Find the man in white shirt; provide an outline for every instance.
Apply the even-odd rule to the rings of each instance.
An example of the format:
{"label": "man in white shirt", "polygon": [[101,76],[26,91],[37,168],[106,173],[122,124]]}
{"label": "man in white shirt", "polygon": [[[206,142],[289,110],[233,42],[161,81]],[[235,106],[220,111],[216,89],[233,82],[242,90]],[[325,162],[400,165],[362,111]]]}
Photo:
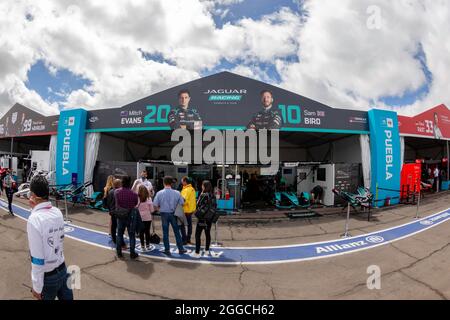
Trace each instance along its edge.
{"label": "man in white shirt", "polygon": [[438,167],[435,167],[435,168],[433,172],[435,187],[435,191],[438,192],[439,192],[439,175],[440,171],[439,171]]}
{"label": "man in white shirt", "polygon": [[138,179],[134,181],[132,188],[133,191],[137,193],[140,185],[144,185],[148,190],[151,197],[155,196],[154,195],[154,190],[151,181],[147,179],[147,171],[145,170],[144,169],[141,173],[141,178]]}
{"label": "man in white shirt", "polygon": [[67,283],[69,276],[66,268],[63,250],[64,230],[64,220],[61,211],[57,208],[53,207],[49,199],[49,187],[48,182],[44,176],[38,175],[30,182],[30,188],[29,199],[32,210],[27,223],[27,230],[32,268],[31,274],[32,282],[32,293],[35,298],[39,300],[54,300],[57,296],[59,300],[73,300],[73,292],[68,287]]}

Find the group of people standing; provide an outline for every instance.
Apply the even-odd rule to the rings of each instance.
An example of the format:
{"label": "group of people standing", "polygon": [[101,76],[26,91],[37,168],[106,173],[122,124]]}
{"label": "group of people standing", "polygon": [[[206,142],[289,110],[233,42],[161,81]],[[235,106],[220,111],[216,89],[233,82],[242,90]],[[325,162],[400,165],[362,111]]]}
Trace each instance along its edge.
{"label": "group of people standing", "polygon": [[429,167],[427,171],[427,179],[432,186],[432,187],[435,192],[439,192],[442,188],[442,182],[446,180],[447,176],[445,170],[440,170],[437,166],[433,169]]}
{"label": "group of people standing", "polygon": [[136,233],[139,237],[142,251],[149,250],[152,236],[150,232],[154,213],[158,211],[161,218],[164,248],[163,254],[171,256],[169,237],[169,226],[171,226],[174,234],[179,254],[184,254],[188,252],[183,246],[192,244],[191,240],[193,227],[193,216],[197,216],[197,223],[195,233],[195,252],[191,256],[200,258],[201,236],[205,231],[206,239],[205,254],[210,254],[209,249],[211,241],[211,228],[216,212],[216,203],[210,181],[203,181],[202,190],[197,200],[195,189],[187,176],[182,178],[182,192],[173,189],[174,178],[168,176],[163,178],[163,188],[155,194],[152,183],[147,179],[147,172],[143,170],[140,178],[131,185],[131,179],[128,175],[120,179],[116,179],[112,176],[108,177],[107,183],[104,189],[104,205],[108,210],[111,217],[110,224],[110,231],[112,242],[116,244],[117,257],[122,258],[122,251],[126,246],[123,238],[125,230],[128,230],[130,255],[131,259],[136,259],[138,255],[135,249]]}

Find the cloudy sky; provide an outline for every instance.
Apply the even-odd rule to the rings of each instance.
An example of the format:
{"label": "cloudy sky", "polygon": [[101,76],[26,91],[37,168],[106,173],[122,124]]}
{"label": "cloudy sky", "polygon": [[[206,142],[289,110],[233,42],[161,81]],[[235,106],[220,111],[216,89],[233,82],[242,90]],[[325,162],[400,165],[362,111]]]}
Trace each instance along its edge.
{"label": "cloudy sky", "polygon": [[450,3],[446,0],[221,0],[123,0],[117,1],[95,0],[86,1],[64,0],[0,0],[0,114],[17,102],[49,114],[56,113],[61,109],[77,107],[92,108],[118,107],[167,88],[207,75],[226,70],[273,84],[335,107],[361,109],[377,107],[394,109],[403,114],[413,114],[442,103],[450,105]]}

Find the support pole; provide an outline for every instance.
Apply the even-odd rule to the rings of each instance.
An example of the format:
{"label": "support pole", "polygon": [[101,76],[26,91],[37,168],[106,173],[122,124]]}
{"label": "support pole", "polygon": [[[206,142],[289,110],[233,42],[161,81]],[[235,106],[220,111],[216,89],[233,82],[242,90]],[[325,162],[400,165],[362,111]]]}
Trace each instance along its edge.
{"label": "support pole", "polygon": [[378,206],[378,183],[376,183],[376,187],[375,198],[375,202],[377,208]]}
{"label": "support pole", "polygon": [[239,209],[237,207],[237,182],[238,166],[236,162],[235,169],[235,182],[234,203],[234,208],[235,210]]}
{"label": "support pole", "polygon": [[218,230],[218,220],[215,224],[215,230],[214,241],[211,245],[211,247],[222,247],[222,244],[217,241],[218,233],[217,228]]}
{"label": "support pole", "polygon": [[226,175],[225,166],[225,152],[226,154],[225,141],[226,132],[224,129],[223,134],[223,143],[222,150],[223,148],[222,161],[222,199],[225,199],[225,190],[226,186],[225,173]]}
{"label": "support pole", "polygon": [[449,144],[449,140],[446,141],[447,147],[447,181],[450,181],[450,153]]}
{"label": "support pole", "polygon": [[67,198],[67,192],[62,193],[64,194],[65,210],[65,223],[71,223],[70,219],[69,221],[68,213]]}
{"label": "support pole", "polygon": [[137,178],[135,179],[139,179],[140,175],[139,168],[140,170],[140,162],[137,162],[136,165],[137,166],[136,169],[136,176]]}
{"label": "support pole", "polygon": [[416,215],[415,219],[419,219],[420,218],[419,213],[420,202],[421,194],[421,189],[419,189],[419,193],[417,202]]}
{"label": "support pole", "polygon": [[[10,153],[11,158],[12,160],[13,152],[13,147],[14,141],[14,137],[11,137]],[[13,163],[10,163],[10,168],[12,164]]]}
{"label": "support pole", "polygon": [[351,234],[350,236],[348,229],[349,231],[349,226],[350,210],[350,203],[348,203],[347,208],[347,214],[345,228],[345,233],[340,237],[347,238],[351,237]]}

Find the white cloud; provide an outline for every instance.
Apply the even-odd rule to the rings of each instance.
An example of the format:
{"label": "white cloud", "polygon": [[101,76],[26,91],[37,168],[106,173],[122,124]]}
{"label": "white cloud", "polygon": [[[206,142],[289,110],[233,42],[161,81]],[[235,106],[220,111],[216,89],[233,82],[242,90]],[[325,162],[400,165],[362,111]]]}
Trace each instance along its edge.
{"label": "white cloud", "polygon": [[256,60],[264,62],[272,62],[276,58],[289,56],[297,54],[298,44],[296,37],[300,30],[301,25],[299,16],[287,8],[283,8],[278,12],[265,16],[258,20],[247,18],[240,20],[237,25],[244,31],[245,39],[245,49],[243,53],[246,59],[252,60]]}
{"label": "white cloud", "polygon": [[[399,109],[403,113],[415,113],[443,102],[450,102],[445,89],[449,82],[448,73],[450,66],[449,33],[443,30],[449,30],[450,20],[448,1],[429,1],[345,0],[341,1],[325,0],[323,1],[304,1],[305,8],[308,12],[308,17],[298,36],[300,62],[291,64],[279,62],[278,67],[283,80],[282,85],[292,90],[333,106],[362,109],[373,107],[390,108],[379,101],[382,96],[402,96],[406,91],[413,92],[426,85],[426,78],[419,60],[415,58],[421,44],[425,52],[429,70],[433,75],[433,81],[429,95],[407,108]],[[368,7],[375,5],[380,9],[380,29],[368,29],[367,21],[372,11],[367,12]]]}
{"label": "white cloud", "polygon": [[[27,0],[13,3],[2,3],[2,12],[8,11],[8,20],[2,23],[1,41],[8,43],[0,49],[2,60],[0,67],[1,75],[0,99],[3,109],[18,100],[17,92],[22,92],[20,98],[29,104],[37,102],[35,98],[27,100],[23,97],[35,97],[35,92],[26,92],[25,84],[18,90],[12,90],[11,85],[17,86],[18,82],[7,82],[4,77],[13,75],[25,83],[27,72],[37,60],[42,59],[52,75],[63,67],[78,76],[90,80],[91,86],[67,93],[66,107],[116,107],[160,90],[200,77],[200,72],[214,67],[223,59],[234,60],[240,58],[255,61],[264,61],[295,52],[295,46],[289,33],[289,24],[295,23],[295,13],[285,10],[262,18],[260,22],[246,18],[233,25],[228,23],[219,29],[215,25],[207,3],[196,0],[170,1],[153,1],[133,0],[117,2],[101,1],[65,1],[44,0],[37,3]],[[159,53],[167,60],[175,62],[175,66],[162,62],[146,61],[138,49],[150,54]],[[271,28],[271,50],[263,49],[264,36]],[[226,6],[240,1],[222,1],[214,5]],[[44,104],[48,110],[57,106],[41,100],[38,105]],[[27,21],[26,14],[30,15],[32,21]]]}
{"label": "white cloud", "polygon": [[256,64],[252,65],[239,65],[230,70],[229,71],[242,76],[269,83],[273,82],[268,72]]}
{"label": "white cloud", "polygon": [[16,102],[29,106],[44,114],[53,114],[57,113],[57,105],[45,101],[37,92],[28,89],[25,85],[27,78],[27,73],[31,66],[39,58],[39,52],[34,50],[30,45],[29,38],[27,31],[25,15],[28,12],[23,4],[19,4],[12,6],[10,2],[0,2],[0,37],[0,111],[3,113]]}
{"label": "white cloud", "polygon": [[215,10],[220,10],[220,8],[226,7],[232,5],[241,3],[245,0],[200,0],[201,3],[209,10],[215,13]]}

